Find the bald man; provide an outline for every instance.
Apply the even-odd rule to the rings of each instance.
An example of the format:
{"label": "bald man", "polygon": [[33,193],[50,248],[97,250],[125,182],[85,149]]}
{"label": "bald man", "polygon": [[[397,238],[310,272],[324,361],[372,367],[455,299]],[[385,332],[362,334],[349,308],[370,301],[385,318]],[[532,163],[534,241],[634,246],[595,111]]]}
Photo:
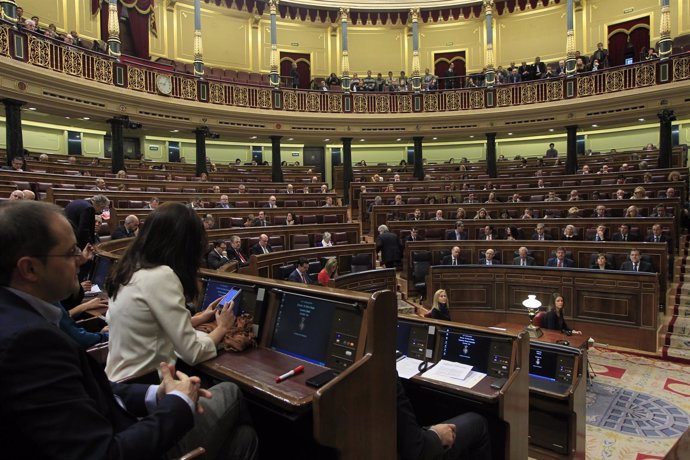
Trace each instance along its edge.
{"label": "bald man", "polygon": [[125,219],[124,224],[118,226],[116,230],[113,233],[111,237],[112,240],[134,237],[135,236],[139,226],[139,219],[134,215],[128,215]]}

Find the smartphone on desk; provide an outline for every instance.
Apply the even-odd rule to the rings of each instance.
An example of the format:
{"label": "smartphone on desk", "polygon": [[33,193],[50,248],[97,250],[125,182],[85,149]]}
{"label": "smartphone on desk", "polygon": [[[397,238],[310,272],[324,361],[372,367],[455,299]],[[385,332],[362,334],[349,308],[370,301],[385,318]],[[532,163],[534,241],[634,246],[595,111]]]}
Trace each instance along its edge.
{"label": "smartphone on desk", "polygon": [[233,310],[233,314],[238,317],[241,313],[241,307],[240,303],[242,290],[234,287],[229,290],[221,300],[216,307],[218,311],[231,301],[234,301]]}

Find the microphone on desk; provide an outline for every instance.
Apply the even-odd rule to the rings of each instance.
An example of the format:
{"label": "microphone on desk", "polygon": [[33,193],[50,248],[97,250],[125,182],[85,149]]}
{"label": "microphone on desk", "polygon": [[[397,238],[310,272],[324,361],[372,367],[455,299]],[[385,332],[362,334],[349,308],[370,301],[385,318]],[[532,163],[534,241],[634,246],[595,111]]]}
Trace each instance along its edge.
{"label": "microphone on desk", "polygon": [[287,379],[304,371],[305,367],[304,365],[301,365],[275,378],[276,383],[279,383]]}

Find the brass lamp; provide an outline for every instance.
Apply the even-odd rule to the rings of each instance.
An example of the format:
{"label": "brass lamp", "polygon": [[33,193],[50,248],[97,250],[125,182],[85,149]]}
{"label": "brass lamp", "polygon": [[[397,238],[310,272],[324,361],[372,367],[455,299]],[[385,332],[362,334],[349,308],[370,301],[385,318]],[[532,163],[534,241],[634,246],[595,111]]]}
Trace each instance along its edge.
{"label": "brass lamp", "polygon": [[542,304],[537,298],[536,300],[536,295],[528,295],[528,298],[523,301],[522,304],[524,307],[528,309],[528,314],[530,322],[525,328],[531,338],[537,338],[542,337],[543,333],[540,328],[534,325],[533,321],[538,311]]}

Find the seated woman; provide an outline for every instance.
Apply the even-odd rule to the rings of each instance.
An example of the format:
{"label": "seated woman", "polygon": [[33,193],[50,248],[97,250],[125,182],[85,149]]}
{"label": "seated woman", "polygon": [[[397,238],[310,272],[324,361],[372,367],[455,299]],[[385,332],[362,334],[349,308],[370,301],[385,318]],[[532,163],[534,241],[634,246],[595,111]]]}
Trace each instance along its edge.
{"label": "seated woman", "polygon": [[288,225],[295,225],[296,223],[296,217],[292,212],[288,212],[286,216],[286,220],[285,224]]}
{"label": "seated woman", "polygon": [[319,273],[317,279],[319,283],[324,286],[328,286],[329,280],[333,278],[337,269],[337,260],[334,256],[333,258],[329,258],[324,267]]}
{"label": "seated woman", "polygon": [[428,310],[421,306],[417,307],[417,312],[420,316],[447,321],[451,321],[448,305],[448,299],[446,291],[443,289],[439,289],[434,293],[431,309]]}
{"label": "seated woman", "polygon": [[[217,310],[219,298],[205,310],[191,318],[185,303],[196,298],[198,293],[197,273],[202,255],[207,246],[207,238],[200,219],[193,210],[181,203],[170,202],[161,205],[147,217],[145,227],[134,240],[106,280],[106,291],[109,297],[108,321],[110,328],[109,353],[105,371],[112,381],[158,369],[161,362],[174,362],[177,355],[190,366],[217,356],[217,347],[234,322],[231,302]],[[218,327],[209,334],[194,331],[194,327],[216,319]]]}
{"label": "seated woman", "polygon": [[608,261],[605,253],[599,253],[596,259],[590,266],[591,269],[606,270],[611,270],[615,269]]}
{"label": "seated woman", "polygon": [[543,323],[545,328],[548,329],[560,331],[568,335],[574,334],[581,335],[581,331],[574,330],[569,328],[564,317],[563,308],[564,310],[564,298],[558,293],[553,293],[552,298],[551,309],[546,313],[545,320]]}
{"label": "seated woman", "polygon": [[474,220],[490,220],[491,218],[485,208],[480,208],[474,218]]}

